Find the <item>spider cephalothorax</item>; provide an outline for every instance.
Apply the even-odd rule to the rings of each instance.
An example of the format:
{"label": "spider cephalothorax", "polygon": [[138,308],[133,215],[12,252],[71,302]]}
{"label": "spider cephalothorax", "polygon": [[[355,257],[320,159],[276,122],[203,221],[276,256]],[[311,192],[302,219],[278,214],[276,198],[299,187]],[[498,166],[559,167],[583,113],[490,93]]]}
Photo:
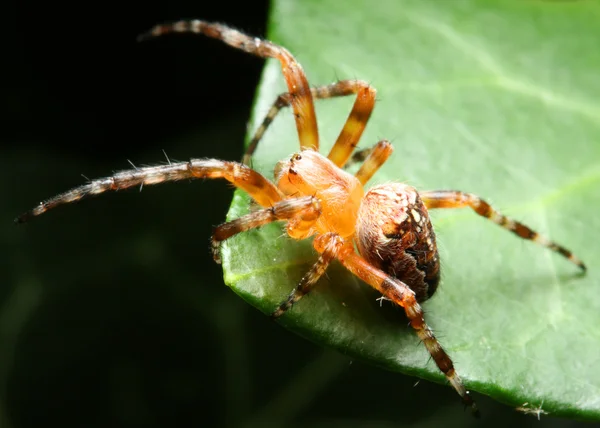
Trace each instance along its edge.
{"label": "spider cephalothorax", "polygon": [[[398,182],[376,186],[365,192],[363,187],[393,152],[389,141],[382,140],[369,149],[352,154],[365,128],[375,104],[375,89],[365,82],[358,80],[344,80],[325,86],[310,88],[301,66],[286,49],[271,42],[250,37],[224,25],[195,20],[157,26],[139,38],[144,39],[172,32],[189,32],[203,34],[260,57],[271,57],[280,60],[289,92],[278,97],[251,141],[242,163],[208,159],[199,159],[123,171],[102,179],[97,179],[48,200],[15,219],[19,223],[59,205],[70,203],[102,192],[183,179],[205,178],[223,178],[248,193],[262,209],[216,227],[212,239],[213,256],[219,262],[219,247],[221,242],[239,233],[277,221],[285,221],[287,234],[297,240],[314,237],[313,246],[319,255],[318,259],[292,292],[272,313],[273,318],[281,316],[312,289],[332,261],[336,260],[352,273],[377,290],[386,298],[403,307],[412,326],[437,365],[465,403],[477,414],[476,406],[455,370],[451,360],[427,325],[419,302],[426,300],[436,291],[440,277],[440,263],[433,229],[428,214],[428,209],[470,207],[477,213],[524,239],[531,240],[560,254],[585,271],[585,265],[568,250],[543,237],[526,226],[502,215],[477,196],[457,191],[419,191]],[[285,106],[292,106],[300,143],[300,151],[278,163],[275,169],[275,183],[247,166],[258,142],[278,112]],[[352,110],[338,138],[327,156],[319,154],[319,137],[313,99],[353,95],[357,95]],[[356,174],[352,175],[343,170],[351,162],[363,162]]]}

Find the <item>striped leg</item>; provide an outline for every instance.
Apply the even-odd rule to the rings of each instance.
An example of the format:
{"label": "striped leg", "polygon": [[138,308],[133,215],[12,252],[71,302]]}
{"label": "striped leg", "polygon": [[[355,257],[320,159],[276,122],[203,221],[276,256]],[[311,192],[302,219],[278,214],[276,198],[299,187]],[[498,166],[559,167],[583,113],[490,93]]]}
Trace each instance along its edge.
{"label": "striped leg", "polygon": [[[268,128],[282,108],[287,107],[291,104],[292,100],[290,93],[280,94],[267,114],[263,121],[255,133],[249,144],[243,159],[244,165],[250,165],[252,157],[259,142]],[[356,94],[359,86],[355,85],[353,80],[344,80],[328,85],[311,88],[312,97],[316,99],[325,99],[346,96]],[[363,82],[361,84],[367,84]]]}
{"label": "striped leg", "polygon": [[374,150],[375,146],[365,148],[355,151],[347,162],[342,169],[347,170],[356,164],[360,164],[364,162]]}
{"label": "striped leg", "polygon": [[306,236],[310,235],[312,226],[321,214],[321,207],[317,198],[310,196],[306,196],[297,198],[282,200],[271,207],[250,213],[234,220],[220,225],[215,228],[211,241],[212,252],[215,262],[220,263],[220,246],[223,241],[239,233],[265,225],[276,221],[289,220],[287,227],[290,235],[296,237],[299,235]]}
{"label": "striped leg", "polygon": [[[454,368],[452,360],[442,347],[425,321],[422,309],[410,287],[397,279],[390,276],[370,264],[355,251],[351,242],[338,243],[338,249],[335,257],[353,274],[377,290],[386,298],[403,307],[411,325],[440,370],[460,396],[465,405],[470,406],[474,415],[478,416],[477,406],[466,389]],[[315,239],[314,246],[320,252],[327,245],[331,245],[326,238],[326,234]]]}
{"label": "striped leg", "polygon": [[[291,293],[287,299],[283,301],[271,315],[272,318],[277,318],[281,316],[303,297],[313,289],[319,279],[325,272],[332,260],[336,259],[340,246],[341,239],[327,239],[320,252],[320,256],[316,263],[311,268],[301,280],[295,289]],[[338,236],[332,233],[329,233],[316,238],[317,240],[323,237]]]}
{"label": "striped leg", "polygon": [[365,81],[357,80],[349,80],[338,83],[347,85],[349,90],[353,91],[357,96],[355,102],[343,128],[327,157],[339,167],[343,167],[350,157],[358,143],[374,108],[376,95],[376,90]]}
{"label": "striped leg", "polygon": [[551,250],[560,254],[576,265],[584,271],[586,270],[585,264],[570,251],[534,231],[527,226],[519,222],[513,220],[505,216],[496,210],[489,204],[475,195],[458,191],[442,190],[430,191],[420,192],[421,198],[428,209],[433,208],[458,208],[469,207],[473,209],[477,214],[490,220],[502,227],[512,232],[523,239],[531,240]]}
{"label": "striped leg", "polygon": [[264,207],[269,207],[283,198],[276,186],[256,171],[238,163],[211,159],[192,159],[188,162],[180,162],[164,165],[145,167],[122,171],[108,177],[93,180],[86,184],[72,189],[41,203],[33,209],[21,215],[15,219],[15,223],[22,223],[30,219],[58,206],[75,202],[85,198],[109,191],[115,191],[137,186],[143,186],[185,179],[214,178],[222,178],[248,193],[257,203]]}
{"label": "striped leg", "polygon": [[199,20],[183,20],[170,24],[157,25],[147,32],[139,36],[137,40],[143,40],[169,33],[191,33],[202,34],[208,37],[220,40],[233,47],[254,55],[264,58],[275,58],[281,62],[282,71],[287,84],[295,117],[301,148],[312,148],[317,151],[319,147],[319,140],[317,124],[313,100],[306,76],[301,66],[288,50],[269,41],[249,36],[236,30],[221,24],[207,22]]}
{"label": "striped leg", "polygon": [[375,145],[370,151],[360,168],[357,172],[356,176],[363,186],[369,181],[376,172],[387,160],[393,151],[393,147],[390,142],[386,140],[382,140]]}

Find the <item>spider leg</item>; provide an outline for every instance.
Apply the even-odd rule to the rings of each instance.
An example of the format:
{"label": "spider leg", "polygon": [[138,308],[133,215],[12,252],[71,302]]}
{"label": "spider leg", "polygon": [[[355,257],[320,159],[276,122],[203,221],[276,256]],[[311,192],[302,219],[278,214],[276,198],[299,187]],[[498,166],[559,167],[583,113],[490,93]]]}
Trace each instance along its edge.
{"label": "spider leg", "polygon": [[365,185],[387,160],[393,151],[393,147],[390,142],[386,140],[382,140],[375,145],[370,151],[363,163],[355,175],[362,184]]}
{"label": "spider leg", "polygon": [[355,251],[351,242],[345,241],[335,234],[327,234],[316,237],[313,244],[318,253],[331,246],[331,240],[338,247],[334,254],[344,267],[356,276],[377,290],[388,299],[403,307],[411,325],[440,370],[459,395],[465,405],[470,406],[474,415],[478,416],[477,406],[466,389],[454,368],[452,360],[442,347],[425,321],[423,312],[413,292],[408,285],[388,275],[370,264]]}
{"label": "spider leg", "polygon": [[[259,142],[268,128],[282,108],[287,107],[292,103],[292,95],[288,92],[279,95],[271,107],[260,126],[259,126],[249,144],[243,159],[244,165],[250,165],[252,155],[253,155]],[[311,88],[312,97],[316,99],[325,99],[346,96],[356,94],[360,87],[353,84],[351,80],[343,80],[329,85],[320,86]]]}
{"label": "spider leg", "polygon": [[329,154],[328,158],[339,167],[343,167],[350,157],[353,151],[357,145],[374,108],[376,95],[376,90],[365,81],[357,80],[347,80],[339,83],[349,87],[346,89],[356,93],[356,98],[355,102],[343,128]]}
{"label": "spider leg", "polygon": [[[337,257],[337,253],[340,249],[339,240],[329,239],[324,245],[320,252],[320,256],[318,260],[304,276],[296,287],[291,293],[287,299],[283,301],[271,315],[272,318],[278,318],[288,310],[298,301],[312,290],[319,279],[325,272],[332,260]],[[334,235],[330,233],[322,236]]]}
{"label": "spider leg", "polygon": [[264,207],[268,207],[284,198],[275,185],[259,173],[241,164],[213,159],[192,159],[187,162],[180,162],[163,165],[144,167],[118,172],[111,176],[93,180],[86,184],[72,189],[41,203],[33,209],[24,213],[15,219],[15,223],[22,223],[60,205],[72,203],[88,197],[108,191],[115,191],[135,186],[143,186],[184,179],[211,178],[209,179],[221,178],[225,179],[237,187],[245,191],[259,204]]}
{"label": "spider leg", "polygon": [[356,164],[363,163],[372,152],[376,145],[365,148],[355,151],[343,168],[345,170],[347,170]]}
{"label": "spider leg", "polygon": [[570,251],[536,232],[527,226],[501,214],[488,203],[473,194],[458,191],[442,190],[426,191],[418,193],[428,209],[435,208],[458,208],[469,207],[473,209],[477,214],[490,220],[502,227],[512,232],[521,238],[526,240],[530,240],[553,251],[558,253],[585,271],[586,267],[584,263]]}
{"label": "spider leg", "polygon": [[388,141],[386,140],[381,140],[373,146],[361,149],[354,152],[351,157],[348,161],[343,167],[344,170],[347,170],[356,164],[363,163],[375,149],[378,145],[382,143],[382,141]]}
{"label": "spider leg", "polygon": [[283,75],[287,83],[290,99],[294,113],[301,148],[312,148],[317,151],[319,147],[319,140],[317,124],[313,100],[306,76],[301,66],[287,49],[268,41],[253,37],[221,24],[207,22],[199,20],[183,20],[170,24],[157,25],[147,32],[142,34],[138,37],[139,41],[170,33],[191,33],[202,34],[208,37],[220,40],[233,47],[262,58],[274,58],[280,61],[282,68]]}
{"label": "spider leg", "polygon": [[213,256],[216,262],[220,263],[219,251],[221,243],[225,240],[235,235],[276,221],[289,220],[288,229],[293,228],[289,235],[295,236],[302,235],[309,235],[311,228],[321,213],[321,206],[317,198],[310,196],[282,200],[276,203],[271,207],[253,212],[231,221],[222,224],[216,227],[211,239],[211,245]]}

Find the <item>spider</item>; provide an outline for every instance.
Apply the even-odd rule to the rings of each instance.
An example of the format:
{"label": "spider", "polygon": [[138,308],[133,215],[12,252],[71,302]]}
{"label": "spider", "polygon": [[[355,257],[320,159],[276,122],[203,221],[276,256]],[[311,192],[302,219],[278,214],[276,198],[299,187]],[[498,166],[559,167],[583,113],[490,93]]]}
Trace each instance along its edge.
{"label": "spider", "polygon": [[[375,106],[376,90],[367,82],[359,80],[342,80],[326,86],[310,87],[303,69],[288,50],[270,41],[251,37],[225,25],[197,20],[184,20],[169,24],[158,25],[138,38],[144,40],[170,33],[196,33],[220,40],[233,47],[259,57],[279,59],[289,93],[280,94],[250,142],[242,163],[212,159],[192,159],[188,161],[125,170],[108,177],[96,179],[52,198],[16,218],[18,224],[60,205],[72,203],[103,192],[184,179],[224,179],[246,192],[261,208],[216,227],[211,242],[214,259],[219,262],[220,243],[235,235],[274,222],[284,222],[286,232],[292,239],[301,240],[313,237],[313,246],[319,257],[288,297],[272,313],[273,318],[279,318],[312,289],[334,260],[393,302],[403,308],[409,321],[439,369],[467,406],[477,415],[477,407],[454,367],[453,363],[426,322],[420,304],[434,294],[440,282],[440,263],[435,234],[428,213],[429,209],[467,207],[523,239],[531,240],[561,255],[585,271],[584,263],[568,250],[544,237],[526,226],[505,216],[474,194],[448,190],[418,191],[409,185],[398,183],[376,185],[365,192],[364,186],[392,154],[393,146],[385,139],[368,149],[353,153]],[[272,182],[250,167],[250,161],[259,141],[280,110],[292,106],[301,150],[276,164]],[[354,95],[356,99],[342,130],[328,155],[319,154],[319,137],[313,100]],[[344,167],[356,162],[363,162],[355,175],[348,173]]]}

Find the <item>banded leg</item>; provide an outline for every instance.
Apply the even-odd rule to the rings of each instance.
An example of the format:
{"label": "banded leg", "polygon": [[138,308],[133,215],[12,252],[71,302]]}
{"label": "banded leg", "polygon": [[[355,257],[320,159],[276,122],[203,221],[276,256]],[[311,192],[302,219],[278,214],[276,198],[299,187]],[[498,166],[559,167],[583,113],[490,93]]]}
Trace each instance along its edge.
{"label": "banded leg", "polygon": [[374,150],[375,146],[361,149],[354,152],[348,162],[344,165],[343,169],[346,170],[357,164],[363,163]]}
{"label": "banded leg", "polygon": [[[333,239],[327,239],[320,252],[320,256],[316,263],[311,268],[301,280],[295,289],[291,293],[287,299],[281,303],[271,315],[272,318],[277,318],[282,315],[304,296],[309,293],[320,278],[325,272],[332,260],[336,259],[338,250],[340,249],[339,240]],[[328,234],[319,236],[322,237],[336,234],[328,233]]]}
{"label": "banded leg", "polygon": [[343,167],[350,157],[357,145],[360,139],[374,108],[376,96],[376,90],[365,81],[357,80],[340,81],[357,95],[355,102],[343,128],[329,154],[328,158],[339,167]]}
{"label": "banded leg", "polygon": [[470,207],[479,215],[492,221],[505,229],[510,231],[523,239],[533,241],[561,255],[584,271],[586,270],[585,264],[577,257],[572,252],[534,231],[527,226],[519,222],[513,220],[503,215],[486,202],[473,194],[458,191],[444,190],[430,191],[420,192],[421,198],[428,209],[435,208],[457,208]]}
{"label": "banded leg", "polygon": [[[281,109],[290,105],[292,101],[292,97],[289,93],[285,93],[278,96],[278,97],[268,112],[263,121],[255,133],[249,144],[243,159],[244,165],[250,165],[251,159],[260,140]],[[365,82],[352,80],[343,80],[329,85],[316,87],[311,88],[311,93],[314,99],[325,99],[352,95],[357,94],[360,89],[369,85]],[[361,137],[359,133],[356,142]]]}
{"label": "banded leg", "polygon": [[[451,359],[442,347],[425,321],[422,309],[410,287],[397,279],[390,276],[370,264],[358,254],[355,251],[351,242],[338,243],[338,249],[335,257],[353,274],[377,290],[386,298],[403,307],[411,325],[442,373],[460,396],[464,404],[470,407],[475,416],[479,415],[477,407],[455,370]],[[319,252],[326,246],[331,244],[318,237],[314,242],[314,246]]]}
{"label": "banded leg", "polygon": [[386,140],[382,140],[375,145],[371,150],[361,166],[355,175],[362,184],[365,185],[387,160],[393,151],[393,147],[390,142]]}
{"label": "banded leg", "polygon": [[317,124],[313,100],[306,76],[301,66],[288,50],[269,41],[249,36],[236,30],[221,24],[207,22],[199,20],[183,20],[170,24],[157,25],[147,32],[140,35],[138,41],[170,33],[192,33],[201,34],[211,38],[220,40],[233,47],[262,58],[274,58],[280,61],[284,78],[285,78],[290,96],[290,100],[294,113],[301,149],[312,148],[317,151],[319,147],[319,140]]}
{"label": "banded leg", "polygon": [[211,241],[211,245],[214,261],[220,264],[220,256],[219,252],[221,243],[225,240],[235,235],[276,221],[289,220],[288,229],[293,228],[293,233],[299,234],[309,235],[312,227],[321,213],[321,207],[317,198],[310,196],[306,196],[297,198],[282,200],[271,207],[250,213],[234,220],[220,225],[215,228]]}
{"label": "banded leg", "polygon": [[22,223],[30,219],[58,206],[75,202],[85,198],[109,191],[115,191],[137,186],[152,185],[165,182],[186,179],[210,178],[211,179],[222,178],[248,193],[258,204],[264,207],[271,206],[283,198],[276,186],[259,173],[241,164],[213,159],[192,159],[188,162],[171,163],[167,165],[151,166],[122,171],[108,177],[93,180],[86,184],[72,189],[41,203],[30,211],[24,213],[15,219],[15,223]]}

